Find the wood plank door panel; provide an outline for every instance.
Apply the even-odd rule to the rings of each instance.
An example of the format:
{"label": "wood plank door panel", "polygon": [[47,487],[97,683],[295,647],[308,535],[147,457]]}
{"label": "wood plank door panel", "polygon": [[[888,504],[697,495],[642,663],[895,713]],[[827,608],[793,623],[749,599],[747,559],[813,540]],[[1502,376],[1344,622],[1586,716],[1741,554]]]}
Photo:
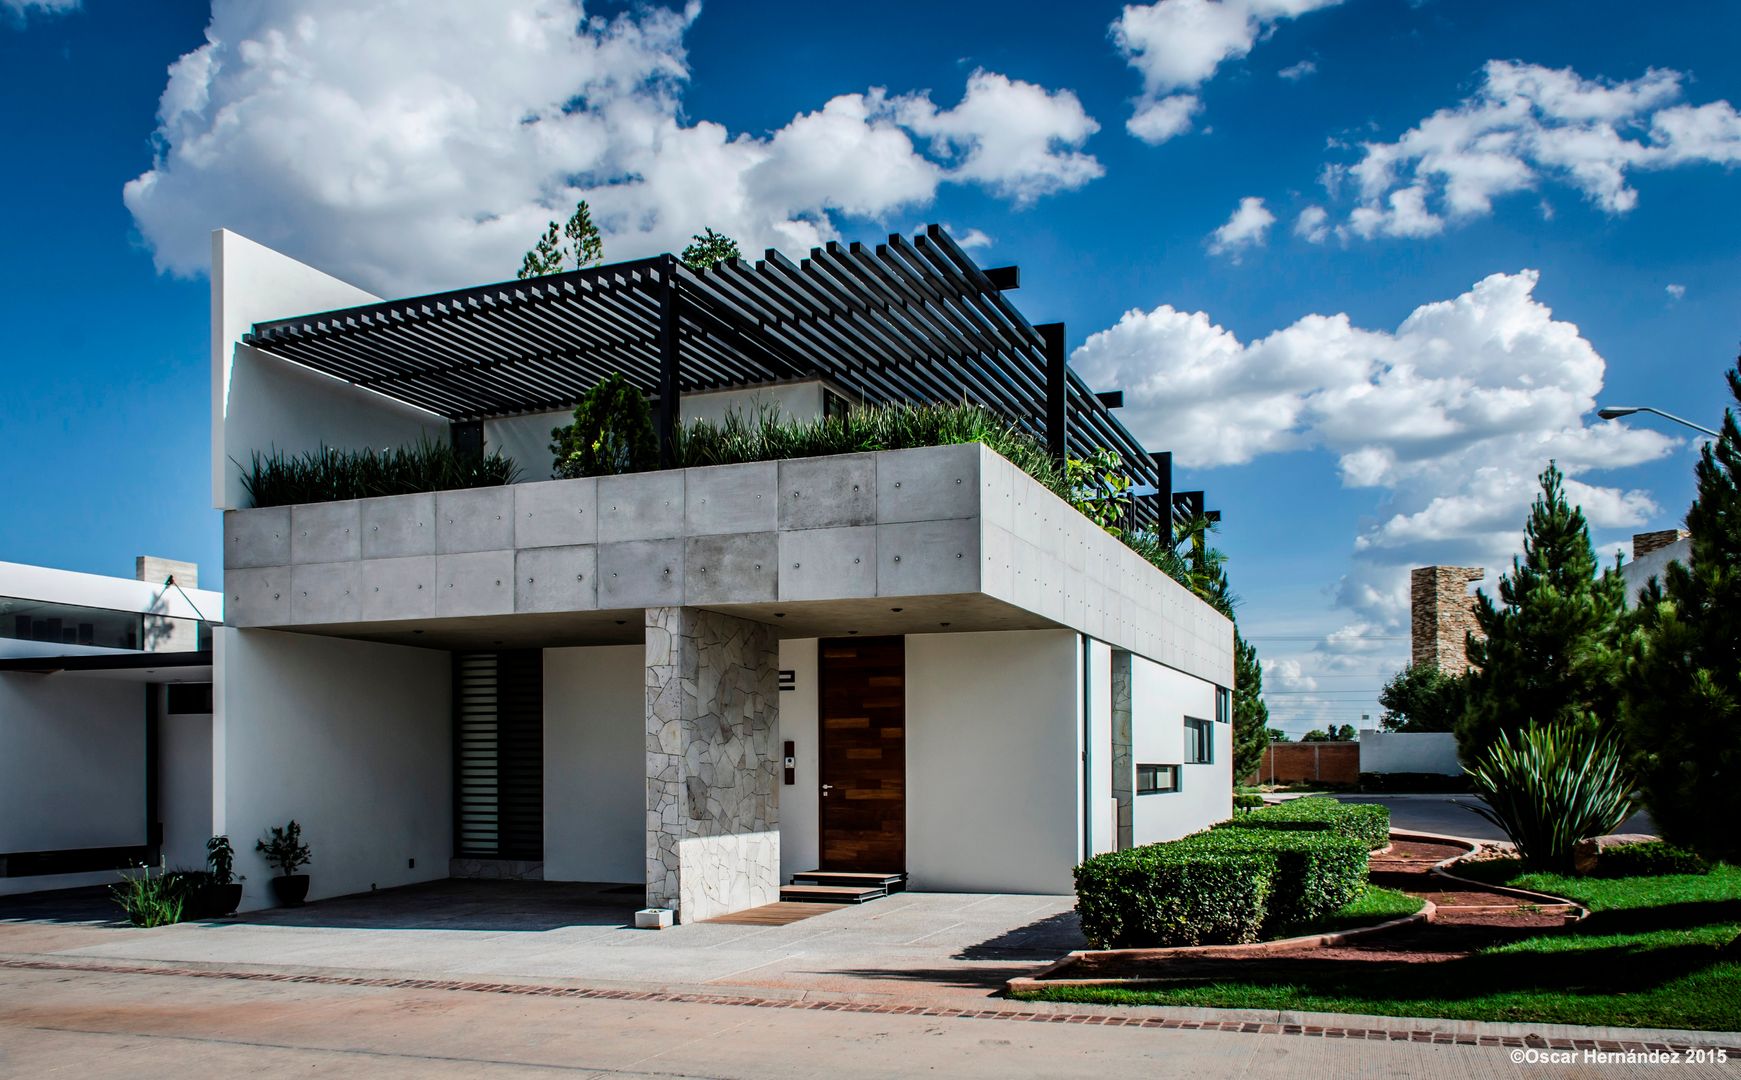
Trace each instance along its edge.
{"label": "wood plank door panel", "polygon": [[827,639],[819,642],[820,869],[827,871],[899,873],[905,871],[905,708],[904,637]]}

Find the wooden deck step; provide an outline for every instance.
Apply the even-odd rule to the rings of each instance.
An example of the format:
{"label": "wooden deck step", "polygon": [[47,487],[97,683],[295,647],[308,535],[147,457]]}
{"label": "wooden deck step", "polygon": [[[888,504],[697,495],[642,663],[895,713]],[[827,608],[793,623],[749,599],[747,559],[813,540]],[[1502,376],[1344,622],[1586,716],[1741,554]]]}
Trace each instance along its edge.
{"label": "wooden deck step", "polygon": [[782,887],[780,895],[782,902],[856,904],[884,897],[888,892],[880,886],[865,886],[810,884],[795,884]]}
{"label": "wooden deck step", "polygon": [[783,926],[842,908],[844,904],[816,901],[812,902],[782,902],[765,905],[706,920],[708,922],[739,925],[766,926]]}
{"label": "wooden deck step", "polygon": [[903,873],[849,872],[812,871],[793,875],[792,880],[793,885],[820,885],[880,888],[889,894],[905,889],[906,877]]}

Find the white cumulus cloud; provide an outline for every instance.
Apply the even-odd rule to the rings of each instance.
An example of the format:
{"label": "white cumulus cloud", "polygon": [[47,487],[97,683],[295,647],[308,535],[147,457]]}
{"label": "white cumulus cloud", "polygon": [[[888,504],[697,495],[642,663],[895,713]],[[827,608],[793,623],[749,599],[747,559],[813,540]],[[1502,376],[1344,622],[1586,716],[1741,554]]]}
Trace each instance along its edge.
{"label": "white cumulus cloud", "polygon": [[1211,254],[1230,254],[1237,260],[1240,252],[1247,248],[1266,244],[1268,230],[1276,221],[1275,215],[1267,209],[1261,197],[1246,196],[1242,199],[1227,221],[1210,235],[1208,247]]}
{"label": "white cumulus cloud", "polygon": [[0,0],[0,12],[7,13],[21,18],[33,13],[50,14],[62,14],[78,9],[81,5],[82,0]]}
{"label": "white cumulus cloud", "polygon": [[1312,243],[1322,243],[1327,239],[1330,229],[1328,223],[1329,213],[1324,207],[1317,205],[1308,205],[1300,211],[1294,226],[1294,234]]}
{"label": "white cumulus cloud", "polygon": [[1686,285],[1677,283],[1670,283],[1664,289],[1671,299],[1677,301],[1683,299],[1686,293]]}
{"label": "white cumulus cloud", "polygon": [[[1245,57],[1264,34],[1280,21],[1339,4],[1343,0],[1158,0],[1149,4],[1128,4],[1109,29],[1117,46],[1143,78],[1143,88],[1127,130],[1147,142],[1158,143],[1186,131],[1200,104],[1192,92],[1213,77],[1223,63]],[[1306,74],[1312,65],[1290,67],[1294,77]]]}
{"label": "white cumulus cloud", "polygon": [[1277,72],[1278,76],[1287,81],[1297,81],[1315,73],[1317,69],[1316,63],[1308,58],[1281,69]]}
{"label": "white cumulus cloud", "polygon": [[978,70],[969,77],[958,101],[936,104],[929,92],[892,95],[877,87],[824,100],[769,134],[741,132],[683,112],[682,95],[689,73],[683,38],[701,8],[637,7],[608,19],[587,14],[579,0],[405,0],[363,6],[339,0],[285,0],[271,5],[215,0],[205,44],[172,64],[160,104],[154,164],[125,188],[124,200],[161,270],[189,275],[206,269],[210,228],[227,226],[379,292],[403,293],[510,276],[546,220],[563,220],[582,197],[591,203],[612,260],[678,249],[704,225],[732,235],[748,253],[770,246],[804,249],[835,236],[841,216],[874,220],[930,204],[942,184],[973,185],[1020,203],[1089,183],[1103,170],[1082,145],[1098,128],[1074,95]]}
{"label": "white cumulus cloud", "polygon": [[[1496,199],[1551,183],[1567,184],[1608,214],[1625,214],[1635,207],[1639,195],[1628,179],[1635,172],[1697,164],[1734,165],[1741,161],[1741,115],[1725,100],[1694,106],[1680,102],[1685,75],[1671,70],[1651,69],[1629,82],[1587,78],[1572,70],[1495,59],[1484,66],[1480,87],[1457,105],[1438,110],[1392,142],[1365,142],[1358,160],[1345,170],[1357,186],[1359,203],[1349,216],[1347,229],[1361,238],[1430,236],[1452,223],[1490,214]],[[1344,175],[1340,167],[1330,170],[1332,181]]]}
{"label": "white cumulus cloud", "polygon": [[1631,527],[1647,522],[1656,509],[1646,493],[1598,484],[1589,474],[1660,458],[1676,444],[1657,432],[1593,420],[1606,363],[1573,323],[1558,320],[1536,296],[1536,272],[1490,275],[1454,299],[1422,304],[1394,329],[1361,329],[1346,314],[1309,315],[1262,338],[1246,343],[1205,314],[1166,306],[1128,312],[1113,326],[1091,336],[1073,355],[1073,365],[1094,385],[1125,390],[1123,418],[1145,442],[1172,450],[1180,464],[1193,467],[1242,464],[1267,455],[1314,448],[1332,455],[1343,486],[1374,489],[1381,495],[1379,516],[1351,531],[1352,562],[1340,588],[1339,601],[1376,626],[1407,622],[1407,567],[1432,563],[1498,566],[1516,548],[1537,472],[1552,458],[1570,475],[1569,487],[1597,528]]}

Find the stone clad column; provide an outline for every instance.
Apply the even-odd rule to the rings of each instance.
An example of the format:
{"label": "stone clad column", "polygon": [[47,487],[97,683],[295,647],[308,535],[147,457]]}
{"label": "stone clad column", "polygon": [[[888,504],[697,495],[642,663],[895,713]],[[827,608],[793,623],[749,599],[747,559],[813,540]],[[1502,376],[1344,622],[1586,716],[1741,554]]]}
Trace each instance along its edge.
{"label": "stone clad column", "polygon": [[1134,848],[1134,779],[1132,680],[1132,653],[1114,648],[1111,653],[1111,732],[1112,790],[1116,803],[1116,848],[1121,851]]}
{"label": "stone clad column", "polygon": [[693,922],[779,900],[778,767],[778,641],[764,624],[694,608],[665,607],[646,610],[647,906],[672,908],[679,922]]}

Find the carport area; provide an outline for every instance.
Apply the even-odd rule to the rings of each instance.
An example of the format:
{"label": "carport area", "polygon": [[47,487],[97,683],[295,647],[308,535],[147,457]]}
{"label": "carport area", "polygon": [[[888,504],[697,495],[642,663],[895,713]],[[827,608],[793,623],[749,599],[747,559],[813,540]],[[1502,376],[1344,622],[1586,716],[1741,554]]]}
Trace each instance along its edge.
{"label": "carport area", "polygon": [[909,892],[779,925],[703,921],[659,931],[632,930],[632,913],[640,904],[639,886],[450,879],[210,921],[145,930],[87,921],[102,910],[84,893],[60,912],[40,901],[0,900],[0,955],[159,963],[173,966],[449,978],[561,980],[579,985],[641,989],[716,986],[795,994],[813,992],[906,1002],[960,1002],[988,997],[1015,975],[1031,972],[1083,944],[1070,896]]}

